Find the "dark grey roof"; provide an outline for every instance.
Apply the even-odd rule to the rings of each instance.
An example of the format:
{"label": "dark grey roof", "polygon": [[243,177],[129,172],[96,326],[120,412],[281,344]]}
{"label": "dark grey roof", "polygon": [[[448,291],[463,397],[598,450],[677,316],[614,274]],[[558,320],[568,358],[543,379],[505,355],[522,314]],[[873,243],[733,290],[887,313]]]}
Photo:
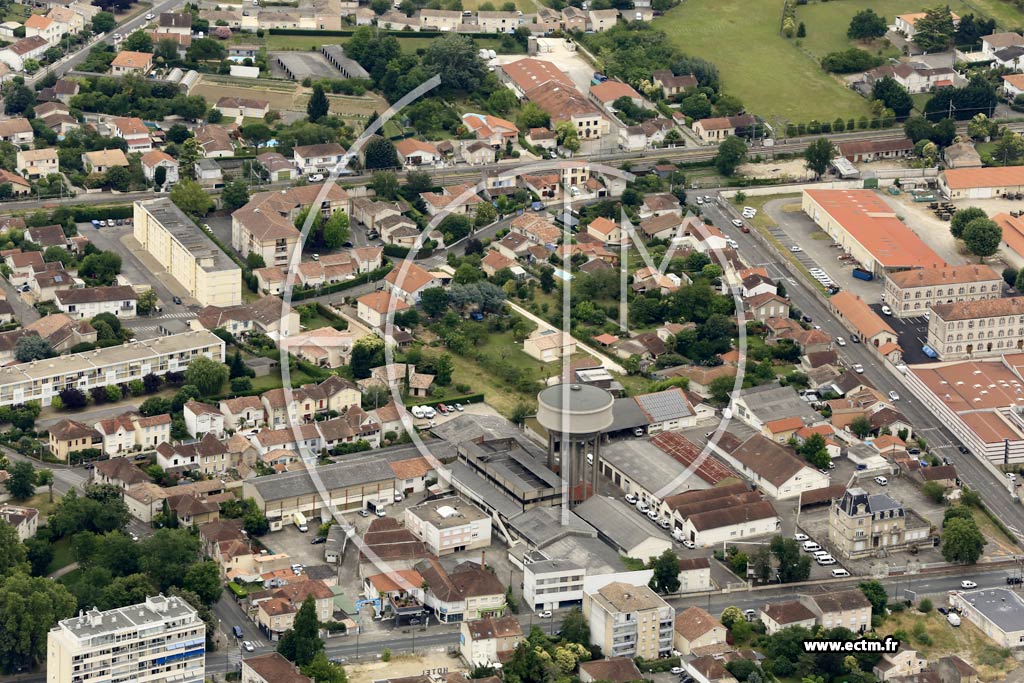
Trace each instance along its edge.
{"label": "dark grey roof", "polygon": [[1016,45],[1004,48],[995,52],[994,57],[999,60],[1006,61],[1016,59],[1024,55],[1024,47]]}
{"label": "dark grey roof", "polygon": [[[646,439],[615,440],[602,446],[599,457],[617,469],[639,486],[652,493],[660,490],[685,473],[688,468]],[[695,475],[686,482],[685,488],[702,481]],[[669,493],[678,492],[678,488]]]}
{"label": "dark grey roof", "polygon": [[613,406],[613,420],[612,425],[607,428],[604,432],[614,432],[648,425],[650,421],[633,397],[615,399]]}
{"label": "dark grey roof", "polygon": [[520,430],[510,421],[500,416],[461,414],[454,418],[430,428],[431,434],[454,445],[483,437],[490,439],[501,438],[521,434]]}
{"label": "dark grey roof", "polygon": [[517,501],[493,485],[481,476],[472,468],[464,463],[456,461],[449,466],[453,486],[461,495],[486,507],[492,508],[506,518],[511,518],[521,513],[523,508]]}
{"label": "dark grey roof", "polygon": [[507,525],[531,545],[541,549],[557,540],[569,535],[596,537],[598,533],[595,529],[571,512],[566,512],[566,523],[563,525],[563,509],[549,506],[539,506],[530,509],[510,519]]}
{"label": "dark grey roof", "polygon": [[614,498],[603,496],[592,496],[573,510],[582,519],[598,530],[600,535],[622,552],[628,555],[631,550],[652,537],[660,538],[667,541],[667,537],[663,532],[630,506]]}
{"label": "dark grey roof", "polygon": [[961,596],[984,616],[1005,632],[1015,632],[1024,630],[1024,600],[1014,591],[1003,588],[973,590]]}

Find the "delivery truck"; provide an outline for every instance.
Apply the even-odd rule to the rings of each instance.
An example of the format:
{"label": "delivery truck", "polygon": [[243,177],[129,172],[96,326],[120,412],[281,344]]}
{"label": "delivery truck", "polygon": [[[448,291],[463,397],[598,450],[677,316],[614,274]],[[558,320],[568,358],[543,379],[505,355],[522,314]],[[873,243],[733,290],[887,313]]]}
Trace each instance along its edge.
{"label": "delivery truck", "polygon": [[294,524],[299,530],[299,531],[304,533],[308,531],[307,521],[304,515],[300,512],[295,512],[293,518]]}

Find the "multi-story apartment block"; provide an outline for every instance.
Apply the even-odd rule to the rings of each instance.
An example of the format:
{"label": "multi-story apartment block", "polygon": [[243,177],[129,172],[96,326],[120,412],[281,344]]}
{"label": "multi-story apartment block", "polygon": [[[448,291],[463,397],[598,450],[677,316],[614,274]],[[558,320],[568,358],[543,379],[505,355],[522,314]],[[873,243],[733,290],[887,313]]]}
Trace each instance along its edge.
{"label": "multi-story apartment block", "polygon": [[202,305],[228,306],[241,304],[241,269],[218,247],[168,198],[134,202],[134,238]]}
{"label": "multi-story apartment block", "polygon": [[55,299],[59,309],[73,319],[90,319],[102,313],[110,313],[120,318],[135,318],[138,295],[131,286],[117,286],[94,287],[59,290],[55,293]]}
{"label": "multi-story apartment block", "polygon": [[997,356],[1024,348],[1024,297],[1012,297],[933,305],[928,328],[927,344],[941,360],[951,360]]}
{"label": "multi-story apartment block", "polygon": [[203,330],[167,336],[84,352],[8,366],[0,369],[0,405],[13,405],[35,400],[45,407],[51,405],[53,397],[66,388],[77,388],[86,392],[94,387],[122,384],[141,379],[148,374],[164,375],[168,372],[184,370],[193,358],[204,356],[224,363],[224,342],[211,332]]}
{"label": "multi-story apartment block", "polygon": [[829,540],[843,557],[850,558],[872,556],[881,550],[889,552],[905,550],[914,545],[929,542],[929,524],[915,515],[909,514],[899,502],[886,494],[869,494],[859,486],[848,490],[843,497],[832,504],[829,528]]}
{"label": "multi-story apartment block", "polygon": [[594,590],[585,589],[583,600],[583,613],[589,624],[592,644],[598,645],[607,657],[622,657],[655,659],[671,651],[674,634],[675,610],[644,583],[637,585],[621,581],[614,581]]}
{"label": "multi-story apartment block", "polygon": [[524,564],[523,596],[526,603],[536,610],[558,609],[564,604],[577,604],[582,601],[584,581],[586,574],[586,568],[564,559],[544,559]]}
{"label": "multi-story apartment block", "polygon": [[489,546],[491,541],[491,526],[490,517],[479,510],[458,498],[448,498],[430,502],[406,509],[404,514],[406,527],[423,542],[431,553],[438,556]]}
{"label": "multi-story apartment block", "polygon": [[47,683],[86,683],[120,680],[138,683],[203,683],[205,676],[205,625],[197,611],[181,598],[160,596],[148,597],[144,603],[101,612],[95,608],[80,616],[60,621],[57,626],[49,631],[47,639]]}
{"label": "multi-story apartment block", "polygon": [[895,317],[919,317],[938,304],[999,298],[1003,282],[999,274],[987,265],[970,264],[966,265],[913,269],[888,273],[885,280],[884,300],[891,308]]}

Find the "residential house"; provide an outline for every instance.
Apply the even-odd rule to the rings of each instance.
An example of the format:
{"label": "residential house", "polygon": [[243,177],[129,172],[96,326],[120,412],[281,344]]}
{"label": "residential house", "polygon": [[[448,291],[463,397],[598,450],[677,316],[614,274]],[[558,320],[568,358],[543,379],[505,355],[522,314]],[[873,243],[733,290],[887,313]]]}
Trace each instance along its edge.
{"label": "residential house", "polygon": [[702,141],[709,144],[723,141],[730,136],[742,135],[756,124],[755,118],[750,114],[736,116],[701,119],[693,123],[692,129]]}
{"label": "residential house", "polygon": [[112,168],[119,167],[127,168],[129,164],[128,160],[123,151],[118,148],[106,150],[101,150],[83,153],[82,158],[83,165],[87,172],[91,173],[104,174]]}
{"label": "residential house", "polygon": [[228,431],[237,431],[257,429],[265,424],[266,419],[261,400],[256,396],[247,396],[221,400],[218,407],[219,411],[224,417],[224,429]]}
{"label": "residential house", "polygon": [[463,562],[449,572],[433,557],[416,564],[415,568],[422,575],[425,585],[425,604],[432,609],[440,622],[465,621],[501,615],[505,608],[505,586],[494,574],[483,567],[470,562]]}
{"label": "residential house", "polygon": [[498,665],[507,658],[524,639],[522,628],[514,615],[500,617],[486,618],[462,622],[460,626],[460,650],[466,662],[475,667]]}
{"label": "residential house", "polygon": [[290,180],[297,176],[297,170],[292,162],[278,152],[264,152],[256,157],[257,161],[266,173],[270,182]]}
{"label": "residential house", "polygon": [[674,648],[687,656],[691,655],[695,650],[715,646],[722,646],[726,644],[726,630],[722,623],[701,607],[692,606],[676,615],[674,630]]}
{"label": "residential house", "polygon": [[216,103],[213,108],[221,112],[224,117],[237,119],[246,118],[263,118],[270,112],[270,104],[267,100],[233,97],[221,97]]}
{"label": "residential house", "polygon": [[408,168],[413,168],[421,166],[428,166],[436,163],[441,159],[440,154],[435,146],[431,143],[418,140],[414,138],[406,138],[395,144],[395,150],[399,157],[400,162]]}
{"label": "residential house", "polygon": [[223,437],[225,428],[224,421],[224,415],[215,406],[193,400],[188,401],[183,407],[184,418],[187,430],[192,437],[201,438],[207,434],[212,434],[219,438]]}
{"label": "residential house", "polygon": [[37,180],[59,172],[59,161],[56,148],[44,148],[42,149],[21,150],[16,153],[16,170],[19,175],[30,180]]}
{"label": "residential house", "polygon": [[153,63],[153,55],[150,53],[131,51],[120,51],[111,63],[111,72],[115,75],[123,75],[128,74],[145,75],[152,69]]}
{"label": "residential house", "polygon": [[656,87],[660,87],[667,97],[675,97],[683,94],[688,90],[692,90],[697,88],[699,84],[696,78],[693,74],[675,75],[670,70],[665,69],[652,71],[652,84]]}
{"label": "residential house", "polygon": [[325,143],[316,145],[298,146],[293,149],[293,160],[297,168],[304,174],[318,174],[327,175],[337,170],[345,155],[346,151],[339,143]]}
{"label": "residential house", "polygon": [[[170,441],[171,417],[167,414],[144,417],[134,412],[127,412],[115,417],[102,420],[93,425],[102,438],[102,448],[112,459],[132,451],[152,449],[159,445]],[[124,487],[139,482],[124,480]]]}
{"label": "residential house", "polygon": [[19,541],[24,542],[35,535],[38,529],[39,513],[37,509],[29,507],[24,507],[6,503],[1,503],[0,508],[0,520],[14,528]]}
{"label": "residential house", "polygon": [[787,447],[783,446],[760,434],[756,434],[742,441],[731,434],[727,433],[722,435],[715,449],[727,463],[734,467],[772,499],[783,500],[799,497],[803,492],[829,486],[829,478],[798,457]]}
{"label": "residential house", "polygon": [[886,683],[907,676],[916,676],[929,666],[927,660],[919,656],[916,650],[902,648],[896,653],[885,653],[873,668],[872,672],[880,683]]}
{"label": "residential house", "polygon": [[54,457],[63,462],[69,462],[69,454],[79,451],[102,448],[103,437],[96,429],[80,422],[68,419],[63,419],[49,428],[49,450]]}
{"label": "residential house", "polygon": [[767,635],[773,635],[782,629],[799,626],[811,629],[816,624],[817,616],[800,600],[767,603],[760,613],[760,618],[766,629]]}
{"label": "residential house", "polygon": [[15,72],[23,71],[25,62],[31,60],[37,60],[41,58],[50,45],[43,37],[36,35],[23,38],[0,49],[0,61]]}
{"label": "residential house", "polygon": [[134,117],[113,117],[107,122],[113,137],[123,139],[128,143],[128,153],[140,152],[145,153],[153,149],[150,131],[141,119]]}
{"label": "residential house", "polygon": [[132,286],[102,286],[62,290],[55,292],[55,299],[58,309],[73,319],[91,319],[102,313],[109,313],[119,318],[135,318],[138,295]]}
{"label": "residential house", "polygon": [[150,181],[155,181],[158,168],[164,168],[164,179],[163,187],[168,187],[178,182],[179,178],[179,165],[177,160],[160,150],[153,150],[143,155],[140,160],[145,177]]}
{"label": "residential house", "polygon": [[34,138],[34,132],[28,119],[23,117],[14,117],[0,120],[0,140],[11,143],[15,145],[30,145]]}
{"label": "residential house", "polygon": [[828,629],[839,627],[844,627],[854,632],[864,632],[872,629],[871,620],[871,604],[859,588],[842,590],[833,590],[823,594],[804,594],[799,596],[800,602],[815,615],[816,623]]}
{"label": "residential house", "polygon": [[462,116],[463,123],[470,132],[474,134],[477,140],[485,143],[494,149],[503,149],[508,142],[515,142],[519,134],[519,128],[513,123],[505,119],[487,114],[467,113]]}
{"label": "residential house", "polygon": [[416,264],[406,260],[402,262],[385,276],[385,286],[388,291],[410,304],[418,303],[420,295],[424,290],[440,286],[441,282],[438,277]]}
{"label": "residential house", "polygon": [[552,362],[573,355],[576,351],[576,341],[571,335],[557,330],[537,328],[523,343],[523,351],[528,355],[542,362]]}

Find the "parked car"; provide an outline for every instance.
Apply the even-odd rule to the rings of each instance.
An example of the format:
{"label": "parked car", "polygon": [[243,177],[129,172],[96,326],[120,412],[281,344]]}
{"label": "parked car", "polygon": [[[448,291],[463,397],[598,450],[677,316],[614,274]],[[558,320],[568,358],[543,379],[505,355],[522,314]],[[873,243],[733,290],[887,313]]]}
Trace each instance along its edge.
{"label": "parked car", "polygon": [[856,364],[853,364],[852,369],[858,374],[864,374],[864,366],[858,363],[854,363]]}
{"label": "parked car", "polygon": [[1007,585],[1018,585],[1024,583],[1024,578],[1017,576],[1007,576],[1006,581]]}
{"label": "parked car", "polygon": [[459,412],[463,412],[464,408],[461,403],[456,403],[454,407]]}
{"label": "parked car", "polygon": [[181,298],[177,296],[173,296],[172,299],[173,303],[177,305],[181,305],[183,303],[182,302]]}
{"label": "parked car", "polygon": [[659,514],[656,509],[652,509],[647,512],[647,516],[652,522],[657,522],[659,518]]}
{"label": "parked car", "polygon": [[315,174],[311,174],[308,178],[309,182],[319,182],[324,180],[323,174],[317,173]]}
{"label": "parked car", "polygon": [[684,540],[681,542],[684,547],[688,549],[695,549],[695,546],[696,547],[694,542],[690,540]]}
{"label": "parked car", "polygon": [[685,670],[681,667],[677,666],[670,669],[670,673],[678,675],[682,674]]}
{"label": "parked car", "polygon": [[327,536],[315,536],[311,541],[311,545],[322,544],[327,541]]}
{"label": "parked car", "polygon": [[807,315],[803,315],[801,319],[802,319],[803,322],[808,323],[812,323],[813,319],[809,316]]}
{"label": "parked car", "polygon": [[635,505],[638,511],[645,514],[649,512],[650,508],[646,502],[642,501],[638,501]]}
{"label": "parked car", "polygon": [[802,248],[798,245],[793,245],[790,249],[791,252],[796,253],[802,252]]}
{"label": "parked car", "polygon": [[546,611],[542,611],[537,614],[538,618],[544,619],[551,618],[553,613],[549,610],[544,610]]}
{"label": "parked car", "polygon": [[148,21],[155,19],[155,15],[152,13],[147,13],[144,18]]}
{"label": "parked car", "polygon": [[946,615],[946,619],[949,624],[954,627],[959,627],[961,624],[961,619],[959,615],[953,612],[951,612]]}
{"label": "parked car", "polygon": [[846,346],[846,342],[844,338],[842,337],[836,337],[835,340],[836,344],[841,347],[845,347]]}
{"label": "parked car", "polygon": [[625,495],[625,501],[631,505],[635,505],[638,501],[638,497],[633,493],[629,493]]}
{"label": "parked car", "polygon": [[254,644],[250,641],[243,641],[243,647],[246,652],[254,652],[255,648]]}
{"label": "parked car", "polygon": [[364,518],[369,517],[369,512],[367,509],[363,508],[358,511],[359,516],[364,517]]}
{"label": "parked car", "polygon": [[737,219],[733,219],[731,222],[735,227],[739,228],[743,226],[743,222],[741,220]]}
{"label": "parked car", "polygon": [[893,401],[897,401],[899,400],[899,396],[897,392],[894,390],[892,390],[888,392],[888,397]]}
{"label": "parked car", "polygon": [[859,344],[860,343],[860,339],[858,335],[853,333],[850,337],[851,342]]}
{"label": "parked car", "polygon": [[805,534],[799,532],[794,534],[794,540],[798,542],[803,542],[809,540],[809,536]]}
{"label": "parked car", "polygon": [[1007,472],[1005,477],[1011,481],[1016,481],[1016,474],[1012,472]]}
{"label": "parked car", "polygon": [[885,477],[881,476],[876,476],[874,479],[875,483],[876,483],[881,486],[887,486],[888,482],[888,481]]}
{"label": "parked car", "polygon": [[892,316],[892,311],[890,307],[886,305],[882,305],[881,309],[882,313],[888,316]]}

